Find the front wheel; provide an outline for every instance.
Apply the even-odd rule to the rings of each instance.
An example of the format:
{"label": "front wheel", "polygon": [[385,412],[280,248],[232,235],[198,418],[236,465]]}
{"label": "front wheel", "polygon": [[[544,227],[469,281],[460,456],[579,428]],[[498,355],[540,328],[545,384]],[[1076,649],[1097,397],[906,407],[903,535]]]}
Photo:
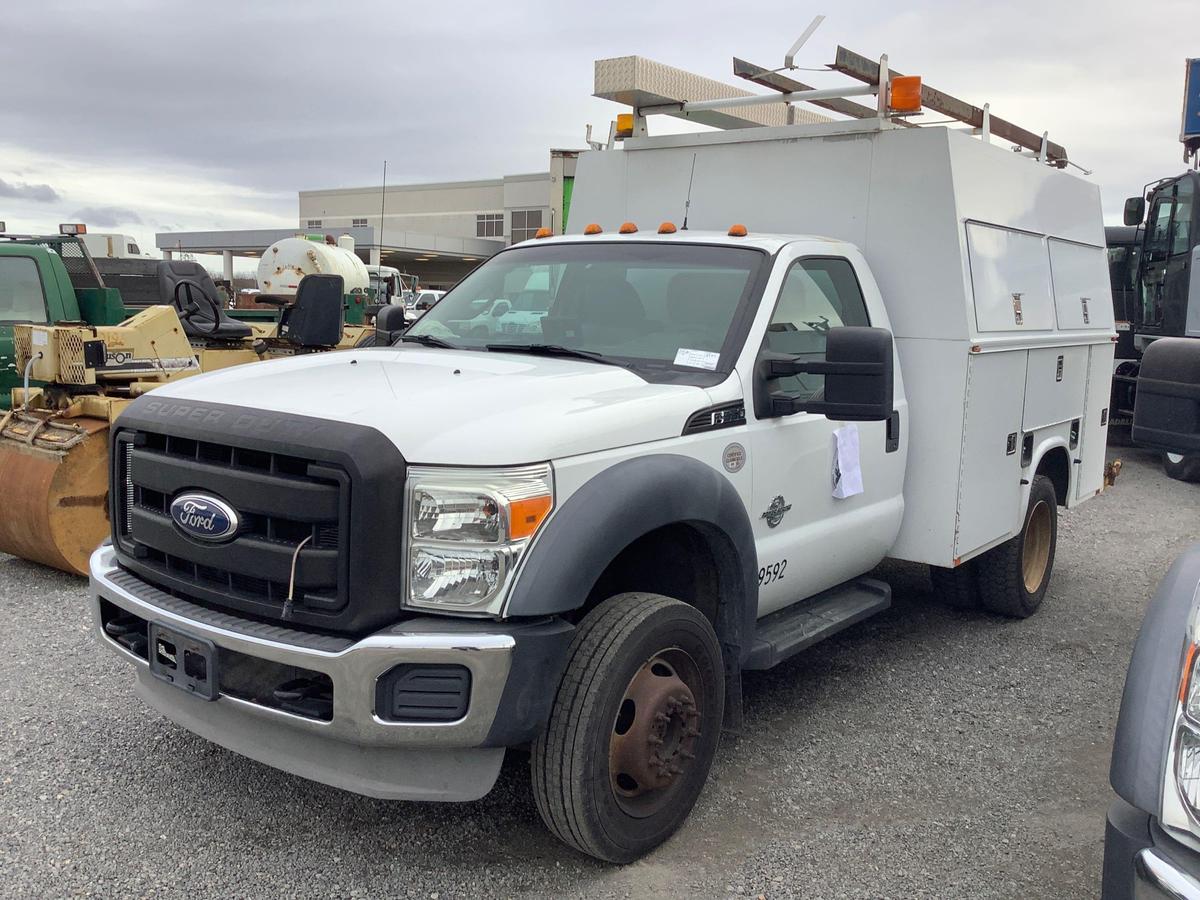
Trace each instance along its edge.
{"label": "front wheel", "polygon": [[591,856],[618,864],[634,861],[667,839],[685,820],[704,787],[716,750],[723,717],[724,671],[720,648],[710,623],[698,610],[677,600],[655,594],[629,593],[612,597],[583,618],[570,648],[568,665],[556,692],[547,726],[533,746],[531,762],[535,803],[547,827],[563,842]]}
{"label": "front wheel", "polygon": [[1057,536],[1057,498],[1053,484],[1047,476],[1036,475],[1033,480],[1023,527],[1015,537],[978,557],[978,581],[980,602],[983,607],[993,612],[1018,618],[1025,618],[1037,611],[1043,601],[1053,569]]}
{"label": "front wheel", "polygon": [[1166,451],[1163,455],[1163,465],[1164,471],[1170,478],[1181,481],[1195,483],[1200,481],[1200,456],[1187,456]]}

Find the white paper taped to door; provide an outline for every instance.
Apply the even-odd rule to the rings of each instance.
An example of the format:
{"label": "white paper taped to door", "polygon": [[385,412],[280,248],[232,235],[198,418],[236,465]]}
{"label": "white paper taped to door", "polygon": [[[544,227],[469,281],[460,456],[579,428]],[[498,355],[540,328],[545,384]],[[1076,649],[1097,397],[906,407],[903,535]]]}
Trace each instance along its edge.
{"label": "white paper taped to door", "polygon": [[863,489],[859,449],[859,433],[856,425],[849,424],[836,429],[833,434],[834,444],[834,454],[832,480],[832,494],[834,498],[843,499],[862,493]]}

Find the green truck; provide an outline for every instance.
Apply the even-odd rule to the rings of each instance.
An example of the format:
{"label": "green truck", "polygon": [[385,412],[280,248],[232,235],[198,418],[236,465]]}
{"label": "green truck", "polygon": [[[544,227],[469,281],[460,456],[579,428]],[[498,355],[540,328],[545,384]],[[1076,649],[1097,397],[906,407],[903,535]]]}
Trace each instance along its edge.
{"label": "green truck", "polygon": [[115,325],[137,311],[125,309],[119,290],[107,286],[86,248],[77,236],[32,236],[0,235],[0,410],[9,409],[12,389],[22,384],[23,374],[16,367],[13,339],[13,326],[22,323],[45,324],[68,321],[83,322],[93,325]]}

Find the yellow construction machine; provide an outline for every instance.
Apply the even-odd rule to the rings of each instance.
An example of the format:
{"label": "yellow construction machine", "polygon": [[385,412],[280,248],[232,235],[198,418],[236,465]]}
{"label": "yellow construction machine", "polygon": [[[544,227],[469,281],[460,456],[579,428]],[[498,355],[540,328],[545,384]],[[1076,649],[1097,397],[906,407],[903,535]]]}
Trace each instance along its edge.
{"label": "yellow construction machine", "polygon": [[13,325],[14,363],[24,383],[12,391],[11,410],[0,410],[0,551],[70,572],[86,574],[88,556],[108,533],[109,427],[134,398],[167,382],[236,365],[303,353],[359,346],[372,340],[373,327],[343,323],[342,278],[317,274],[306,278],[292,305],[283,310],[277,322],[240,322],[228,317],[194,278],[177,279],[175,304],[147,307],[118,325],[93,325],[76,322],[49,325],[21,324]]}

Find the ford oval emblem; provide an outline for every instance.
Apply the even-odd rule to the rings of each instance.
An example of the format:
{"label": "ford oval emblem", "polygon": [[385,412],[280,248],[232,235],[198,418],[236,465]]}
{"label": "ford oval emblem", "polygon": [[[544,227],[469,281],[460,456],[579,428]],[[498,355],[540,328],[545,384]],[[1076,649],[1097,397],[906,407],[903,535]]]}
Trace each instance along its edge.
{"label": "ford oval emblem", "polygon": [[240,525],[239,515],[230,505],[214,497],[198,493],[184,493],[175,497],[170,506],[170,514],[177,527],[187,535],[200,540],[214,542],[227,540],[236,535]]}

